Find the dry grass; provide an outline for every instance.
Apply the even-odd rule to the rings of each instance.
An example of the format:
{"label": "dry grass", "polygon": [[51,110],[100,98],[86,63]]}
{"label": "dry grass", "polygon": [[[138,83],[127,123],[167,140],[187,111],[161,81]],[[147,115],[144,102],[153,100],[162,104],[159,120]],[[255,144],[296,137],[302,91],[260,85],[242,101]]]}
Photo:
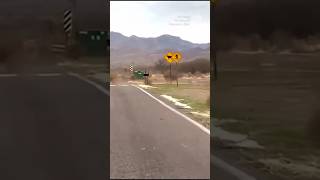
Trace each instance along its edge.
{"label": "dry grass", "polygon": [[[218,59],[219,69],[218,80],[214,85],[215,112],[214,116],[220,119],[226,118],[237,119],[237,123],[228,123],[221,126],[227,130],[246,134],[266,147],[266,151],[262,154],[257,155],[265,158],[270,156],[274,157],[280,154],[287,158],[298,160],[308,155],[320,156],[320,148],[313,142],[319,142],[319,109],[320,87],[318,82],[320,81],[320,72],[318,67],[320,67],[319,55],[285,55],[263,54],[219,54]],[[263,64],[272,64],[272,66],[266,66]]]}
{"label": "dry grass", "polygon": [[192,109],[185,110],[185,112],[189,116],[196,120],[208,128],[210,127],[210,121],[208,113],[210,110],[210,103],[208,103],[208,99],[210,99],[210,83],[208,75],[197,75],[199,76],[184,74],[179,80],[179,84],[178,88],[174,80],[171,85],[170,82],[166,81],[164,77],[160,74],[153,74],[152,79],[154,88],[150,89],[151,92],[158,95],[167,95],[177,99],[183,99],[181,102],[191,107]]}

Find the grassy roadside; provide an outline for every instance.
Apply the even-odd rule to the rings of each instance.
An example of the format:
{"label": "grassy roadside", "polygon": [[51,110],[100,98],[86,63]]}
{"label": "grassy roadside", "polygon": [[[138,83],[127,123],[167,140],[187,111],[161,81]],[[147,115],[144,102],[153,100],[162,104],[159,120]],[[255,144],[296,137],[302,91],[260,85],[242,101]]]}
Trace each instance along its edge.
{"label": "grassy roadside", "polygon": [[[222,81],[216,86],[218,86],[216,102],[217,111],[216,115],[219,119],[228,118],[236,119],[237,123],[229,123],[222,125],[225,129],[236,132],[248,134],[255,139],[271,148],[286,151],[290,148],[300,151],[308,147],[314,147],[308,135],[308,125],[312,118],[311,114],[315,113],[313,107],[312,91],[305,89],[301,89],[297,91],[294,87],[292,88],[281,85],[262,85],[261,82],[266,82],[267,79],[251,84],[239,78],[233,82],[238,84],[235,86],[227,87]],[[292,86],[299,86],[299,82]]]}
{"label": "grassy roadside", "polygon": [[175,84],[159,84],[155,85],[151,85],[156,88],[152,88],[147,91],[149,91],[157,95],[167,95],[177,99],[184,99],[178,102],[180,102],[184,104],[186,104],[192,108],[193,109],[184,109],[183,113],[184,112],[188,114],[188,116],[192,118],[208,128],[210,128],[210,119],[211,118],[203,116],[190,113],[192,112],[196,112],[204,114],[208,114],[210,110],[210,105],[208,101],[208,100],[210,96],[210,86],[208,85],[180,84],[177,88]]}
{"label": "grassy roadside", "polygon": [[99,82],[105,83],[105,79],[108,83],[110,81],[109,64],[108,66],[106,58],[100,57],[84,57],[77,60],[73,60],[61,57],[60,58],[64,61],[57,64],[62,67],[67,71],[77,73],[82,75]]}
{"label": "grassy roadside", "polygon": [[[315,72],[315,67],[319,67],[319,60],[314,56],[274,55],[270,54],[250,55],[244,55],[224,54],[219,57],[220,65],[219,79],[214,86],[216,87],[214,96],[216,109],[215,117],[219,119],[234,119],[235,121],[220,124],[222,128],[231,132],[246,134],[252,139],[255,140],[265,147],[265,151],[245,150],[241,151],[242,154],[250,159],[254,164],[263,169],[282,176],[286,179],[320,179],[320,168],[319,125],[319,120],[317,114],[319,114],[319,72]],[[312,128],[317,129],[312,133],[315,135],[311,135]]]}

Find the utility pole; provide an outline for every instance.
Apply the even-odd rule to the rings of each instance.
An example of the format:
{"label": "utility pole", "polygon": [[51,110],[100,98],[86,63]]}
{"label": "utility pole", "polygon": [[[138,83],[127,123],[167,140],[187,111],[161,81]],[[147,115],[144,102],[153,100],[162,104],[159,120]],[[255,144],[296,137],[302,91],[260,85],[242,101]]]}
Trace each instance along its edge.
{"label": "utility pole", "polygon": [[170,84],[172,84],[172,65],[171,64],[173,63],[170,63]]}
{"label": "utility pole", "polygon": [[77,0],[69,0],[69,1],[71,5],[72,15],[73,13],[72,19],[72,23],[71,38],[70,36],[71,40],[71,45],[74,45],[75,41],[75,39],[77,31],[77,13],[76,8],[77,10],[76,6],[77,8]]}
{"label": "utility pole", "polygon": [[[147,82],[147,78],[148,77],[144,76],[145,84],[145,85],[149,84]],[[147,69],[145,67],[145,71],[144,74],[148,73],[147,72]]]}
{"label": "utility pole", "polygon": [[179,85],[178,80],[179,75],[178,68],[178,62],[176,62],[176,84],[178,88],[178,83]]}

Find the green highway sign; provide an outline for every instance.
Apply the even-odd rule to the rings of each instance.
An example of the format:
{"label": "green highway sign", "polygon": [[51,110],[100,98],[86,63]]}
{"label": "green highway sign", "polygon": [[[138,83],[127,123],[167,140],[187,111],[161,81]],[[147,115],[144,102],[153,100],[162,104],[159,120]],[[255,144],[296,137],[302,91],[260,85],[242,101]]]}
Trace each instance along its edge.
{"label": "green highway sign", "polygon": [[92,30],[90,31],[80,31],[78,35],[79,37],[79,41],[82,48],[83,49],[85,50],[85,54],[92,56],[104,56],[106,55],[107,41],[107,33],[106,31]]}
{"label": "green highway sign", "polygon": [[141,71],[134,71],[133,73],[133,77],[136,79],[143,79],[144,77],[144,75],[145,73]]}

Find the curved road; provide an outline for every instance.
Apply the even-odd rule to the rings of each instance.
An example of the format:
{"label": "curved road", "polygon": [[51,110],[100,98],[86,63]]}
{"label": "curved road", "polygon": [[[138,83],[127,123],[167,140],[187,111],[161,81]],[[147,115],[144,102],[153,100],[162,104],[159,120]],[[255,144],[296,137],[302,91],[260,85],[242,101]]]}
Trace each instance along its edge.
{"label": "curved road", "polygon": [[[179,179],[183,178],[196,179],[209,179],[210,175],[210,139],[209,135],[176,113],[170,110],[137,88],[129,85],[110,87],[110,109],[108,105],[109,96],[89,83],[78,78],[67,74],[55,69],[54,72],[36,72],[20,74],[0,74],[0,179],[12,180],[21,179],[46,180],[66,179],[71,180],[96,180],[108,178],[108,145],[110,141],[110,178],[164,178]],[[213,173],[213,179],[231,180],[236,179],[249,179],[236,177],[239,173],[223,162],[216,159],[211,162]],[[110,139],[106,130],[110,113]]]}
{"label": "curved road", "polygon": [[182,178],[197,179],[210,179],[210,136],[197,127],[180,116],[162,105],[137,88],[129,85],[121,86],[110,86],[110,111],[111,115],[110,130],[110,178],[127,178],[131,179],[136,178],[163,178],[178,179]]}
{"label": "curved road", "polygon": [[34,73],[27,75],[12,74],[10,75],[0,74],[0,179],[7,180],[29,179],[36,180],[94,180],[105,179],[108,177],[107,168],[107,156],[108,138],[106,131],[109,108],[107,102],[108,96],[89,84],[74,77],[61,73]]}

